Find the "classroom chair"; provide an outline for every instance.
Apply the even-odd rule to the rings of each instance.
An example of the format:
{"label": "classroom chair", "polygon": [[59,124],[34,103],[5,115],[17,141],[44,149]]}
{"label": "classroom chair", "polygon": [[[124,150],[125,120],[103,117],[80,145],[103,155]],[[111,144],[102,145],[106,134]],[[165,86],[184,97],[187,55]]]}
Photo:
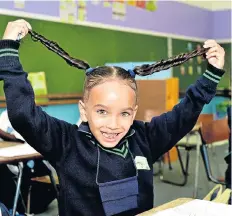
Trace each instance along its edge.
{"label": "classroom chair", "polygon": [[[183,142],[178,142],[175,147],[176,147],[178,158],[180,165],[181,171],[183,178],[180,182],[176,182],[164,178],[163,172],[161,172],[160,179],[162,181],[165,183],[167,183],[178,186],[185,186],[187,183],[189,173],[188,168],[189,170],[190,153],[192,150],[196,150],[197,147],[197,143],[193,142],[195,143],[190,142],[191,138],[195,137],[196,140],[199,140],[199,130],[200,124],[197,124],[185,137],[185,141]],[[183,161],[180,150],[183,149],[186,151],[186,155],[185,164]],[[169,162],[169,170],[173,169],[172,168]]]}
{"label": "classroom chair", "polygon": [[221,184],[217,184],[203,199],[204,200],[210,201],[214,200],[219,197],[222,193],[223,189],[223,186]]}
{"label": "classroom chair", "polygon": [[[164,178],[163,172],[161,172],[160,178],[163,182],[178,186],[185,186],[187,183],[189,173],[189,169],[190,153],[193,150],[197,150],[197,154],[195,170],[197,171],[199,162],[200,149],[198,144],[200,144],[201,140],[199,132],[199,127],[200,129],[202,122],[206,123],[214,121],[213,120],[213,114],[201,114],[199,117],[195,126],[184,138],[182,142],[182,140],[175,145],[177,146],[175,146],[177,150],[178,158],[180,165],[181,171],[183,178],[180,182],[175,182]],[[186,153],[186,155],[185,164],[184,164],[182,155],[181,154],[180,150],[181,150],[184,149]],[[169,170],[173,169],[172,168],[170,164],[169,166]],[[195,139],[195,142],[191,142],[192,139]]]}
{"label": "classroom chair", "polygon": [[[216,179],[212,176],[207,152],[207,148],[206,144],[211,143],[208,141],[215,142],[225,140],[227,140],[229,136],[229,131],[226,118],[221,120],[213,120],[213,114],[201,114],[198,119],[196,126],[191,132],[186,135],[186,142],[181,142],[176,144],[177,151],[183,177],[183,182],[174,182],[170,180],[166,180],[161,174],[161,179],[163,182],[179,186],[183,186],[186,185],[188,177],[188,167],[190,159],[190,152],[195,149],[197,153],[196,158],[195,170],[194,191],[193,197],[197,198],[198,182],[199,169],[199,165],[200,153],[205,167],[207,178],[217,184],[226,184],[221,181]],[[182,157],[179,150],[184,148],[186,152],[186,161],[184,166],[183,162]],[[198,139],[193,143],[190,142],[190,138],[194,136]],[[206,138],[207,142],[203,138],[208,136],[212,136],[213,140],[209,140]],[[219,128],[219,131],[214,129]],[[210,135],[211,132],[214,135]]]}
{"label": "classroom chair", "polygon": [[232,194],[232,190],[228,188],[226,189],[225,189],[223,193],[215,198],[213,201],[214,202],[227,204],[231,204]]}
{"label": "classroom chair", "polygon": [[215,142],[227,140],[229,139],[229,131],[228,122],[227,118],[222,118],[224,119],[215,120],[209,123],[202,123],[202,125],[199,131],[200,133],[202,144],[200,147],[200,150],[202,157],[206,173],[208,180],[213,182],[217,184],[224,184],[226,183],[219,180],[212,175],[209,157],[207,148],[208,150],[209,145]]}
{"label": "classroom chair", "polygon": [[31,183],[29,187],[28,195],[27,200],[27,208],[26,210],[27,214],[30,214],[31,200],[31,190],[33,186],[34,183],[38,183],[51,184],[54,191],[56,195],[57,200],[58,200],[59,192],[58,188],[59,182],[58,177],[55,170],[49,162],[45,160],[43,160],[43,162],[47,168],[48,170],[48,175],[46,176],[42,176],[31,178]]}

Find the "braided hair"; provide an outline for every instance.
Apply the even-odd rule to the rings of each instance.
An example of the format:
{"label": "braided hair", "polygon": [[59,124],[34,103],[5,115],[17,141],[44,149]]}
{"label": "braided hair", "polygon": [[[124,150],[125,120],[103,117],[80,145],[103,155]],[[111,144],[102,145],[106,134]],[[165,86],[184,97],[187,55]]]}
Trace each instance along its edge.
{"label": "braided hair", "polygon": [[30,34],[33,41],[39,41],[50,50],[54,52],[63,58],[69,65],[86,71],[86,77],[84,85],[84,99],[88,99],[89,92],[93,87],[104,82],[108,79],[117,79],[121,80],[126,81],[129,86],[137,93],[137,86],[135,80],[135,75],[144,76],[150,75],[154,73],[174,67],[180,65],[184,63],[190,59],[195,57],[204,55],[209,50],[205,48],[198,49],[191,52],[178,55],[174,57],[169,58],[166,60],[161,60],[153,64],[144,64],[140,66],[137,66],[132,69],[128,70],[128,71],[122,68],[114,66],[114,67],[107,66],[103,66],[94,68],[91,68],[87,62],[72,57],[57,44],[56,42],[49,40],[43,36],[35,32],[36,31],[29,30],[29,34]]}

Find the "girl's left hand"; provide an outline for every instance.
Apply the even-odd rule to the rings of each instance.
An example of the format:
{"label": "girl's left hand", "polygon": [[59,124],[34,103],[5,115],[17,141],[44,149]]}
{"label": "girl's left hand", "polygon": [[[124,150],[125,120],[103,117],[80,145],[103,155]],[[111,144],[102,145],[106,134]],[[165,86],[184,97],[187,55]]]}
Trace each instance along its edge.
{"label": "girl's left hand", "polygon": [[203,46],[205,48],[211,48],[207,51],[206,55],[206,59],[207,57],[209,63],[215,67],[219,69],[223,69],[225,60],[225,52],[223,48],[214,40],[206,40]]}

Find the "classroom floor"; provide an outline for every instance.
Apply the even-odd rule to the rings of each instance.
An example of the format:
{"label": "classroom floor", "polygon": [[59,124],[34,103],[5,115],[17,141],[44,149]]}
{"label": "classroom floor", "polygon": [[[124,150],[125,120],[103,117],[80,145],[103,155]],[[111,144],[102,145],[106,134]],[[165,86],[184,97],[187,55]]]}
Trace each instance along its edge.
{"label": "classroom floor", "polygon": [[[168,184],[164,183],[160,180],[158,176],[154,176],[154,183],[155,185],[154,190],[155,192],[154,205],[157,206],[175,199],[182,197],[193,197],[194,178],[196,157],[196,151],[192,150],[190,154],[189,172],[189,176],[187,184],[183,187],[175,186]],[[224,143],[209,149],[209,153],[212,171],[213,175],[219,177],[224,177],[225,169],[226,169],[226,165],[224,161],[224,157],[228,150],[228,144]],[[199,168],[200,172],[199,177],[199,182],[198,193],[197,198],[201,199],[216,185],[213,183],[208,181],[206,175],[202,160],[201,158]],[[179,161],[172,163],[173,168],[170,172],[167,165],[164,166],[164,173],[165,179],[180,181],[181,179]],[[57,201],[53,201],[49,206],[46,212],[40,214],[35,215],[37,216],[57,216],[58,214],[57,205]],[[183,149],[181,152],[185,160],[185,152]],[[155,163],[154,168],[155,169],[159,168]]]}

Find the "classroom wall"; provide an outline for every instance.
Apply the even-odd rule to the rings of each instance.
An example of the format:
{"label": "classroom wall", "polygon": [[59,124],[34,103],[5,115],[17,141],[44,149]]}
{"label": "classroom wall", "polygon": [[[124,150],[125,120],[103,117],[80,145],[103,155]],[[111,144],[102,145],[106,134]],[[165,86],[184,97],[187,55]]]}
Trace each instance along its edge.
{"label": "classroom wall", "polygon": [[[54,117],[68,122],[72,124],[76,124],[78,120],[80,117],[79,109],[77,104],[67,104],[65,105],[56,105],[42,106],[42,108],[45,112]],[[7,108],[0,108],[0,115],[5,109]]]}
{"label": "classroom wall", "polygon": [[[213,37],[216,39],[231,39],[231,20],[228,16],[232,9],[227,10],[213,11],[180,2],[172,1],[154,1],[157,9],[153,12],[140,8],[129,5],[126,3],[124,19],[118,20],[114,19],[112,15],[112,10],[114,10],[112,6],[108,7],[105,6],[104,1],[86,1],[84,4],[83,1],[72,1],[76,10],[70,12],[70,16],[74,16],[74,20],[65,18],[65,10],[60,9],[60,1],[25,1],[24,5],[20,8],[17,8],[15,4],[16,1],[11,0],[7,1],[0,1],[0,14],[8,14],[12,15],[16,11],[18,16],[32,14],[39,19],[51,19],[55,21],[60,20],[72,23],[77,22],[85,24],[93,24],[91,25],[101,24],[126,28],[124,27],[165,34],[167,36],[189,37],[192,38],[205,39]],[[85,9],[86,15],[83,21],[78,20],[78,7],[80,3]],[[218,21],[228,28],[223,28],[222,31],[218,31],[217,35],[213,35],[213,32],[218,28]]]}
{"label": "classroom wall", "polygon": [[[171,54],[177,54],[188,51],[188,44],[191,43],[193,48],[202,43],[207,38],[213,38],[218,39],[224,42],[231,38],[231,19],[230,19],[231,10],[216,11],[212,11],[189,5],[180,2],[166,1],[157,1],[155,13],[143,9],[128,5],[126,7],[126,11],[124,20],[116,20],[112,18],[112,7],[105,7],[102,2],[95,4],[89,1],[86,2],[86,19],[82,21],[76,19],[74,23],[79,25],[73,25],[73,21],[62,20],[59,1],[25,1],[24,7],[16,8],[13,1],[0,1],[0,28],[1,32],[8,21],[16,18],[8,15],[16,15],[20,17],[32,17],[38,20],[30,20],[33,24],[34,30],[43,33],[49,38],[56,40],[73,55],[89,61],[94,66],[103,64],[107,62],[138,61],[156,61],[163,58],[167,58]],[[45,71],[47,80],[49,93],[60,93],[81,92],[84,78],[84,73],[68,66],[62,59],[50,52],[45,50],[42,45],[34,43],[28,38],[23,43],[20,57],[27,71]],[[189,73],[189,67],[192,67],[193,71],[197,71],[197,64],[195,59],[193,64],[189,63],[185,64],[186,72],[184,76],[180,73],[180,68],[175,68],[173,74],[181,79],[181,89],[186,89],[189,84],[195,81],[199,74],[195,73],[193,74]],[[79,115],[78,113],[67,112],[66,108],[73,109],[72,105],[65,107],[61,106],[44,107],[50,114],[73,123],[78,119]],[[220,83],[221,87],[228,86],[229,74],[228,72],[226,78]],[[227,71],[231,70],[231,65],[229,55],[226,64]],[[227,53],[231,53],[231,43],[225,43]],[[209,108],[204,109],[203,113],[212,112],[214,104]],[[29,51],[33,50],[35,54],[28,56]],[[128,40],[122,45],[125,37]],[[85,48],[91,46],[91,51]],[[201,72],[205,66],[203,62]],[[75,14],[78,18],[78,9]],[[75,6],[79,7],[77,1]],[[71,26],[66,22],[72,23]],[[170,49],[170,40],[171,42],[171,52]],[[105,30],[109,28],[113,30]],[[69,37],[67,41],[67,34]],[[97,39],[95,35],[99,36]],[[103,47],[107,49],[102,50]]]}

